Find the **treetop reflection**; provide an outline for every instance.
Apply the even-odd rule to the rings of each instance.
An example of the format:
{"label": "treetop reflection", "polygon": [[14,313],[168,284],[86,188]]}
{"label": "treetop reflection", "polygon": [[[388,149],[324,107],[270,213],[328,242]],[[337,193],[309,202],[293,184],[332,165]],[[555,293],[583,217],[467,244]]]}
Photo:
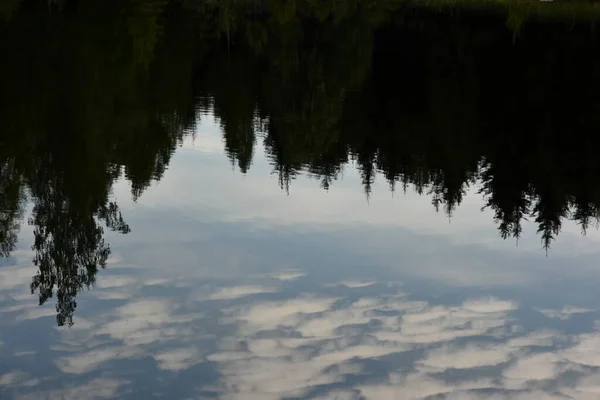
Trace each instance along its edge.
{"label": "treetop reflection", "polygon": [[122,176],[130,180],[133,199],[140,197],[153,180],[161,179],[182,137],[193,132],[199,114],[213,113],[222,127],[226,154],[243,174],[251,169],[255,146],[262,142],[283,189],[289,191],[295,177],[304,172],[318,178],[323,189],[330,189],[349,162],[357,163],[367,197],[377,173],[384,175],[392,190],[410,187],[431,198],[434,206],[451,216],[469,187],[477,187],[495,216],[501,236],[519,238],[525,218],[534,219],[546,250],[560,231],[563,219],[575,220],[584,231],[598,223],[600,202],[600,162],[595,152],[598,146],[600,61],[596,33],[585,21],[533,18],[520,22],[517,36],[502,12],[468,9],[458,13],[388,1],[290,2],[220,1],[58,1],[50,6],[27,0],[0,9],[0,44],[4,58],[0,71],[4,77],[0,97],[0,255],[7,258],[15,248],[27,201],[34,205],[28,222],[34,227],[34,262],[39,270],[30,287],[43,304],[56,293],[58,325],[71,324],[77,291],[93,285],[98,269],[104,267],[110,251],[102,225],[125,234],[131,230],[110,196],[113,183]]}

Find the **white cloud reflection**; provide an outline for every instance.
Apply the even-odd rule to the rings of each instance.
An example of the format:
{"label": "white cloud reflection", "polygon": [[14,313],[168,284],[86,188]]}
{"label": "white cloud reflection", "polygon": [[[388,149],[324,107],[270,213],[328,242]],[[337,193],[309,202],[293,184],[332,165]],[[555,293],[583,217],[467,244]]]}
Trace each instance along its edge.
{"label": "white cloud reflection", "polygon": [[596,310],[584,308],[570,306],[566,306],[561,309],[540,309],[539,311],[543,314],[549,318],[554,318],[562,320],[567,320],[576,314],[583,314],[595,311]]}
{"label": "white cloud reflection", "polygon": [[157,354],[153,357],[158,361],[158,365],[160,369],[174,371],[183,370],[189,368],[189,367],[202,361],[202,357],[200,357],[197,348],[191,346],[187,347],[168,349]]}
{"label": "white cloud reflection", "polygon": [[251,295],[269,293],[275,293],[279,290],[274,287],[263,286],[259,285],[244,285],[240,286],[225,288],[220,288],[208,297],[213,300],[229,300]]}
{"label": "white cloud reflection", "polygon": [[[282,399],[287,397],[325,399],[424,399],[429,398],[460,399],[597,398],[600,386],[596,372],[600,364],[600,331],[594,328],[586,333],[567,335],[553,329],[526,330],[517,314],[521,307],[517,302],[494,297],[470,298],[452,305],[414,299],[410,293],[398,291],[398,286],[380,285],[381,295],[372,296],[373,286],[346,287],[351,296],[329,294],[341,286],[315,285],[312,293],[297,294],[275,291],[266,277],[264,283],[241,284],[221,282],[208,296],[192,296],[194,284],[184,288],[187,292],[178,297],[145,297],[139,295],[144,285],[138,281],[109,278],[108,290],[120,281],[132,296],[116,308],[87,319],[79,318],[71,330],[58,330],[61,342],[52,351],[63,354],[54,361],[61,373],[83,379],[62,390],[52,390],[48,398],[72,398],[105,382],[98,398],[115,398],[143,383],[117,369],[113,377],[112,366],[143,359],[144,365],[154,365],[158,373],[181,374],[202,365],[215,369],[215,376],[200,386],[188,383],[195,390],[209,390],[213,395],[199,395],[195,397],[230,399]],[[1,380],[21,389],[40,384],[29,372],[1,375]],[[214,302],[210,297],[227,300],[244,298],[241,302]],[[274,301],[272,293],[282,298]]]}
{"label": "white cloud reflection", "polygon": [[283,281],[292,281],[302,277],[306,275],[305,273],[297,271],[287,271],[285,272],[277,273],[269,275],[272,278],[277,279]]}
{"label": "white cloud reflection", "polygon": [[143,353],[142,349],[124,346],[113,346],[109,347],[103,347],[100,349],[87,351],[60,358],[56,362],[56,364],[61,371],[70,374],[80,374],[89,372],[94,370],[103,364],[110,360],[125,359],[135,356],[141,356]]}
{"label": "white cloud reflection", "polygon": [[118,390],[130,382],[122,380],[105,378],[96,378],[80,385],[72,384],[68,384],[62,389],[37,392],[16,397],[16,400],[37,400],[41,399],[54,400],[70,400],[93,399],[113,399],[118,397]]}
{"label": "white cloud reflection", "polygon": [[[217,352],[210,355],[209,359],[218,363],[222,376],[221,385],[231,399],[260,395],[266,398],[302,397],[321,387],[344,382],[361,373],[363,361],[399,356],[428,349],[412,366],[420,371],[401,377],[397,374],[394,379],[401,383],[403,399],[444,393],[454,390],[448,385],[428,375],[450,369],[469,369],[507,363],[520,351],[508,345],[449,345],[454,339],[480,336],[501,337],[506,331],[494,331],[510,324],[509,312],[517,308],[517,303],[491,298],[469,300],[458,306],[434,306],[422,301],[411,301],[404,293],[374,298],[364,297],[344,306],[339,298],[317,297],[278,302],[265,302],[228,309],[227,322],[237,325],[237,332],[223,341],[242,340],[246,349],[232,357],[230,352]],[[343,392],[345,396],[356,396],[358,392],[369,393],[368,398],[398,398],[397,388],[388,382],[354,387],[352,392]],[[459,388],[466,389],[493,387],[490,379],[461,384]],[[266,332],[272,332],[268,340],[261,336]]]}

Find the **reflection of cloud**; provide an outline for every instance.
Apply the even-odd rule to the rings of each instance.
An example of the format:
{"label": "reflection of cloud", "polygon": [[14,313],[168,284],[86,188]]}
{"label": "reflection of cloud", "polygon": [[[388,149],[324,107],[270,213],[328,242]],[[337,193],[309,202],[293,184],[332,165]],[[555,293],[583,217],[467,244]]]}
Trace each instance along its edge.
{"label": "reflection of cloud", "polygon": [[17,351],[19,352],[15,352],[14,355],[16,357],[20,357],[32,355],[36,354],[36,352],[34,351]]}
{"label": "reflection of cloud", "polygon": [[453,369],[467,369],[500,364],[506,362],[510,359],[511,355],[507,348],[502,346],[493,347],[487,347],[471,345],[463,348],[447,347],[447,346],[430,351],[424,360],[420,361],[420,364],[440,370]]}
{"label": "reflection of cloud", "polygon": [[149,299],[130,302],[116,310],[116,318],[112,321],[105,324],[98,330],[97,334],[107,334],[113,338],[118,339],[129,345],[146,344],[169,338],[177,338],[186,333],[169,327],[169,325],[177,323],[189,322],[199,317],[198,315],[176,315],[176,305],[170,301],[165,299]]}
{"label": "reflection of cloud", "polygon": [[[63,334],[65,346],[54,346],[52,350],[72,353],[57,359],[55,363],[62,372],[72,374],[82,374],[101,369],[110,362],[148,356],[147,346],[174,341],[178,346],[167,350],[151,351],[152,356],[156,361],[159,369],[172,371],[185,370],[203,359],[196,346],[181,346],[188,339],[204,339],[188,324],[200,318],[200,314],[189,314],[181,313],[178,306],[171,301],[159,298],[132,300],[105,315],[100,315],[95,324],[80,318],[70,331],[58,331]],[[113,340],[106,340],[107,335]],[[204,338],[210,337],[204,334]]]}
{"label": "reflection of cloud", "polygon": [[568,320],[572,315],[592,312],[595,310],[571,306],[567,306],[562,309],[554,310],[556,309],[540,309],[539,311],[546,316],[550,318],[554,318],[562,320]]}
{"label": "reflection of cloud", "polygon": [[103,300],[123,300],[131,298],[131,294],[125,291],[120,292],[118,291],[98,291],[93,294],[96,298]]}
{"label": "reflection of cloud", "polygon": [[174,371],[186,369],[198,363],[203,359],[199,355],[197,349],[194,347],[186,347],[184,348],[171,349],[157,354],[154,357],[158,362],[160,369]]}
{"label": "reflection of cloud", "polygon": [[41,382],[37,379],[33,378],[28,374],[24,372],[20,371],[14,371],[1,375],[0,376],[0,387],[16,386],[23,387],[29,387],[38,385]]}
{"label": "reflection of cloud", "polygon": [[596,399],[600,398],[600,373],[596,373],[587,376],[583,376],[583,377],[579,379],[573,391],[574,392],[571,396],[578,399]]}
{"label": "reflection of cloud", "polygon": [[254,358],[226,363],[222,365],[221,371],[226,377],[223,383],[226,392],[222,398],[234,398],[245,399],[253,395],[260,395],[264,398],[278,399],[289,396],[301,396],[306,392],[307,388],[334,383],[341,381],[341,377],[334,372],[330,373],[321,370],[328,364],[324,363],[312,363],[308,361],[288,362],[282,359],[266,359],[255,357]]}
{"label": "reflection of cloud", "polygon": [[[533,400],[531,399],[540,400],[563,400],[571,398],[560,394],[552,394],[539,390],[524,390],[522,391],[510,391],[506,393],[475,393],[471,392],[465,393],[451,393],[444,398],[447,400]],[[577,400],[585,400],[578,397]]]}
{"label": "reflection of cloud", "polygon": [[311,298],[307,297],[284,301],[263,303],[250,306],[244,306],[240,309],[236,309],[236,318],[247,323],[247,330],[255,332],[263,330],[278,328],[278,326],[293,325],[303,318],[303,314],[314,314],[328,310],[336,299],[334,298]]}
{"label": "reflection of cloud", "polygon": [[[342,281],[345,286],[355,288],[349,298],[339,295],[345,291],[319,286],[313,293],[287,298],[285,290],[269,296],[277,289],[268,285],[286,287],[266,278],[263,284],[233,285],[216,289],[212,286],[190,282],[188,288],[201,287],[202,296],[196,290],[184,289],[183,302],[159,297],[135,298],[87,320],[80,317],[72,330],[57,329],[61,342],[52,346],[58,369],[75,380],[99,373],[108,380],[104,398],[119,397],[127,382],[108,379],[114,368],[132,360],[138,365],[152,357],[155,361],[146,363],[160,378],[164,373],[190,375],[187,370],[206,362],[202,368],[216,369],[217,382],[203,383],[202,389],[222,399],[252,399],[311,398],[352,400],[365,399],[487,399],[549,398],[553,396],[577,398],[598,398],[600,387],[591,372],[600,367],[600,323],[597,332],[568,336],[548,329],[529,332],[517,324],[520,313],[516,302],[490,297],[471,299],[450,306],[414,300],[408,293],[398,293],[398,288],[381,287],[382,295],[360,297],[362,282]],[[142,281],[116,279],[107,281],[108,293],[129,291],[130,286],[140,287]],[[92,391],[99,381],[93,381],[85,385],[54,392],[48,398],[76,398],[84,387]],[[10,387],[23,388],[31,379],[31,374],[18,377],[10,375],[0,377],[0,382],[12,382]],[[212,299],[236,299],[250,295],[244,302],[216,302]],[[17,310],[26,313],[34,308],[28,307]],[[582,310],[571,306],[566,313]],[[332,290],[337,296],[327,295]]]}
{"label": "reflection of cloud", "polygon": [[38,400],[41,398],[52,400],[70,400],[93,399],[109,399],[116,398],[119,388],[129,382],[114,379],[102,378],[96,378],[84,384],[76,386],[70,385],[64,389],[45,391],[42,393],[35,393],[18,397],[19,400]]}
{"label": "reflection of cloud", "polygon": [[509,311],[514,310],[518,307],[517,303],[510,301],[499,300],[494,298],[490,298],[486,299],[469,300],[463,303],[463,307],[465,310],[480,313],[493,313]]}
{"label": "reflection of cloud", "polygon": [[[223,350],[209,355],[207,359],[218,364],[222,377],[223,398],[260,398],[305,397],[314,390],[325,393],[321,398],[368,399],[421,399],[430,396],[452,399],[503,399],[554,398],[593,396],[598,388],[592,379],[582,380],[576,388],[563,387],[558,390],[531,389],[534,381],[554,382],[568,371],[585,371],[575,365],[600,366],[600,334],[579,335],[572,346],[552,352],[555,344],[573,343],[556,332],[544,330],[522,334],[517,326],[511,327],[510,313],[518,308],[517,303],[493,298],[472,299],[455,306],[432,305],[422,301],[410,301],[406,295],[393,295],[376,298],[364,298],[347,304],[342,299],[314,297],[233,307],[227,310],[226,322],[236,324],[238,332],[232,336],[221,338]],[[329,392],[327,388],[353,381],[352,377],[372,373],[369,369],[363,370],[363,361],[379,362],[390,357],[408,357],[402,354],[420,354],[409,366],[407,372],[391,373],[372,382],[358,383],[347,389]],[[454,381],[436,376],[455,370],[462,370],[461,378]],[[269,338],[260,337],[269,331]]]}
{"label": "reflection of cloud", "polygon": [[16,266],[11,266],[9,267],[4,267],[0,268],[0,291],[6,292],[10,290],[28,288],[32,277],[36,272],[36,267]]}
{"label": "reflection of cloud", "polygon": [[307,274],[297,271],[287,271],[289,272],[285,272],[277,274],[270,274],[269,277],[280,280],[285,281],[289,281],[297,279],[306,275]]}
{"label": "reflection of cloud", "polygon": [[184,138],[183,142],[182,147],[187,150],[192,150],[200,151],[205,153],[209,153],[220,154],[223,152],[223,143],[220,135],[218,131],[211,133],[213,134],[207,133],[204,130],[212,128],[214,130],[215,128],[207,124],[202,124],[203,128],[204,128],[202,133],[198,133],[192,137],[188,137]]}
{"label": "reflection of cloud", "polygon": [[17,321],[29,320],[34,319],[45,317],[56,316],[56,310],[48,305],[42,306],[37,306],[36,304],[35,308],[31,308],[25,312],[20,314],[17,318]]}
{"label": "reflection of cloud", "polygon": [[430,396],[442,395],[457,392],[478,389],[488,389],[494,387],[491,379],[477,379],[452,385],[425,375],[420,373],[415,373],[404,375],[395,373],[391,373],[384,384],[372,384],[360,385],[359,388],[364,396],[369,399],[393,400],[398,399],[421,399]]}
{"label": "reflection of cloud", "polygon": [[210,299],[216,300],[225,299],[234,299],[250,295],[259,294],[270,293],[274,293],[278,291],[278,289],[273,287],[262,286],[256,285],[246,285],[244,286],[237,286],[233,287],[221,288],[214,293],[210,295]]}
{"label": "reflection of cloud", "polygon": [[97,289],[113,288],[118,287],[128,286],[138,281],[132,277],[116,275],[111,275],[107,274],[100,277],[96,285]]}
{"label": "reflection of cloud", "polygon": [[[414,366],[418,369],[417,373],[406,375],[393,375],[386,384],[367,384],[358,388],[369,398],[416,398],[462,390],[481,389],[493,387],[491,378],[469,380],[453,386],[428,375],[451,368],[469,369],[508,363],[517,351],[514,347],[498,345],[438,346],[439,342],[448,342],[457,338],[484,335],[508,323],[508,313],[517,307],[516,303],[491,298],[471,300],[456,306],[432,306],[425,302],[411,301],[403,294],[373,298],[362,298],[347,304],[337,298],[317,297],[265,302],[230,308],[225,322],[236,324],[238,331],[234,336],[222,338],[224,350],[208,355],[208,359],[219,364],[220,371],[223,376],[221,384],[226,390],[224,398],[246,398],[259,395],[269,398],[279,398],[289,396],[304,396],[313,389],[347,381],[350,377],[361,373],[361,362],[395,356],[433,346]],[[351,391],[342,391],[344,398],[357,398],[356,388]],[[260,337],[268,331],[270,338]]]}
{"label": "reflection of cloud", "polygon": [[[379,343],[369,345],[359,345],[351,346],[338,350],[327,349],[324,353],[313,359],[317,363],[323,363],[323,366],[328,366],[354,359],[367,359],[380,357],[384,355],[402,352],[410,349],[410,347],[397,344]],[[342,340],[342,346],[346,346],[345,345]]]}
{"label": "reflection of cloud", "polygon": [[221,351],[210,355],[206,357],[207,360],[212,361],[218,362],[227,361],[232,361],[243,360],[248,358],[252,356],[252,352],[238,351]]}
{"label": "reflection of cloud", "polygon": [[334,283],[326,286],[345,286],[349,288],[360,288],[373,285],[377,282],[372,281],[368,281],[364,282],[360,281],[342,281],[340,282]]}
{"label": "reflection of cloud", "polygon": [[118,359],[124,359],[142,355],[143,353],[142,349],[131,347],[120,347],[113,347],[98,349],[63,357],[56,361],[56,364],[64,373],[79,374],[88,372],[98,368],[99,366],[107,361]]}
{"label": "reflection of cloud", "polygon": [[553,379],[559,372],[556,363],[559,359],[556,355],[549,353],[542,353],[521,359],[504,371],[503,376],[507,379],[506,384],[510,387],[519,388],[523,386],[529,381],[538,380]]}
{"label": "reflection of cloud", "polygon": [[579,335],[575,346],[569,348],[564,350],[559,353],[561,357],[573,363],[578,364],[595,367],[600,367],[600,332],[594,332],[594,333]]}
{"label": "reflection of cloud", "polygon": [[459,306],[436,306],[432,307],[422,304],[416,304],[416,308],[404,314],[401,319],[401,323],[386,330],[379,331],[373,334],[380,340],[421,344],[440,342],[447,342],[462,337],[467,337],[485,334],[490,329],[507,325],[506,313],[517,306],[513,303],[492,299],[470,300]]}
{"label": "reflection of cloud", "polygon": [[322,396],[319,395],[313,398],[313,400],[361,400],[360,392],[357,390],[344,390],[342,389],[336,390],[335,389]]}
{"label": "reflection of cloud", "polygon": [[555,331],[545,330],[541,330],[530,333],[524,336],[517,337],[508,341],[508,346],[513,348],[520,347],[538,346],[543,347],[548,347],[552,346],[557,338],[560,338],[560,334]]}

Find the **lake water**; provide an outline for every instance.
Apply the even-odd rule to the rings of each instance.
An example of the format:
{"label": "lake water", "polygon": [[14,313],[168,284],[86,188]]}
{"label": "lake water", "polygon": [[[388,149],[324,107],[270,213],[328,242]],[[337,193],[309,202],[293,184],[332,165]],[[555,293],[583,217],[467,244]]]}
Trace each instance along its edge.
{"label": "lake water", "polygon": [[495,9],[415,8],[392,2],[344,2],[328,7],[304,1],[268,4],[259,2],[60,2],[49,6],[26,1],[0,11],[0,256],[0,399],[600,399],[600,233],[597,229],[600,212],[600,41],[590,19],[539,14],[506,14]]}

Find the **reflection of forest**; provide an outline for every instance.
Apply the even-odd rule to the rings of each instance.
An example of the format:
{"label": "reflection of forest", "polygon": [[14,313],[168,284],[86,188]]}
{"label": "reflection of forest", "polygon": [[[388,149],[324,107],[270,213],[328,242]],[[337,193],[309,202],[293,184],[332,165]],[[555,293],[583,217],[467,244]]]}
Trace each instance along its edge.
{"label": "reflection of forest", "polygon": [[38,292],[41,304],[56,293],[58,324],[70,323],[76,304],[74,299],[77,291],[93,284],[97,270],[105,265],[111,249],[104,239],[100,222],[110,229],[125,233],[130,231],[117,205],[109,200],[112,183],[124,174],[131,182],[133,196],[138,197],[153,179],[160,179],[179,139],[194,123],[194,106],[191,91],[191,44],[170,36],[169,22],[163,23],[163,1],[98,1],[62,2],[62,9],[49,9],[46,2],[23,1],[21,7],[0,29],[0,42],[3,58],[0,68],[3,77],[0,92],[0,190],[0,200],[1,252],[6,256],[13,250],[27,196],[34,204],[29,223],[34,226],[34,262],[40,270],[31,283],[32,292]]}
{"label": "reflection of forest", "polygon": [[226,152],[243,173],[250,169],[256,140],[262,140],[283,188],[288,189],[296,174],[304,172],[315,176],[328,189],[351,160],[359,166],[367,195],[378,171],[393,188],[410,186],[431,196],[435,207],[450,213],[459,205],[467,187],[476,185],[495,214],[503,237],[519,236],[524,217],[536,220],[545,247],[549,246],[565,217],[579,222],[584,230],[598,219],[600,203],[600,162],[596,156],[599,99],[595,95],[600,69],[597,35],[587,24],[531,20],[521,25],[517,36],[507,25],[506,15],[465,10],[450,13],[387,1],[270,1],[200,0],[56,1],[49,7],[45,1],[24,0],[4,3],[0,9],[1,85],[0,96],[0,255],[8,256],[14,248],[27,197],[34,203],[30,223],[35,227],[34,260],[40,271],[31,284],[43,303],[56,291],[59,324],[71,323],[77,290],[92,284],[98,268],[104,266],[110,251],[99,222],[121,233],[130,232],[115,203],[108,201],[113,181],[124,175],[131,183],[133,198],[139,197],[152,180],[160,179],[179,141],[193,129],[198,110],[213,110],[223,129]]}
{"label": "reflection of forest", "polygon": [[367,196],[376,173],[382,173],[392,188],[409,186],[432,196],[435,207],[452,213],[469,185],[476,185],[495,214],[503,237],[520,236],[522,219],[531,217],[537,222],[544,246],[548,247],[560,228],[562,218],[572,218],[581,224],[583,230],[597,220],[600,191],[592,183],[599,178],[600,164],[595,158],[596,136],[590,131],[599,125],[594,83],[599,79],[596,34],[586,25],[531,21],[522,27],[518,37],[507,27],[505,16],[464,11],[456,15],[424,9],[390,7],[390,2],[342,2],[330,7],[306,2],[277,3],[268,10],[246,2],[246,6],[206,8],[203,26],[220,33],[220,46],[211,46],[210,56],[201,65],[197,86],[205,95],[222,125],[228,154],[244,173],[249,168],[256,136],[264,136],[264,144],[284,189],[303,170],[319,178],[326,189],[336,180],[345,164],[352,160],[360,167]]}

